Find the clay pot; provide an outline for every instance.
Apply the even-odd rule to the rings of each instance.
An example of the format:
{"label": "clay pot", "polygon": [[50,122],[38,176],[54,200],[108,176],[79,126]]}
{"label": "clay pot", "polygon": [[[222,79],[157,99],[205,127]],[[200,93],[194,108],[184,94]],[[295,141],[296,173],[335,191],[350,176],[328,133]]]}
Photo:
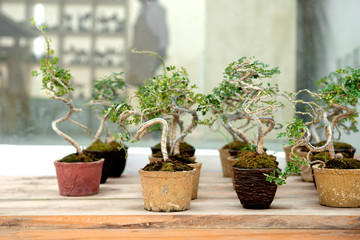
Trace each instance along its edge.
{"label": "clay pot", "polygon": [[192,192],[192,184],[195,171],[194,169],[190,171],[174,172],[150,171],[143,171],[141,168],[139,171],[140,176],[144,202],[144,207],[146,210],[158,212],[166,212],[181,211],[189,209],[191,200]]}
{"label": "clay pot", "polygon": [[314,173],[320,204],[323,205],[333,207],[348,207],[355,208],[360,207],[360,169],[337,169],[317,168]]}
{"label": "clay pot", "polygon": [[[303,181],[308,182],[312,182],[314,181],[313,177],[313,173],[311,167],[307,166],[301,166],[301,176]],[[296,152],[300,158],[305,158],[306,160],[307,152],[301,151],[296,151]],[[310,156],[311,158],[311,155]]]}
{"label": "clay pot", "polygon": [[120,176],[123,171],[125,167],[126,161],[126,150],[124,149],[119,150],[105,151],[98,151],[84,150],[85,153],[90,154],[96,157],[97,158],[103,158],[104,160],[103,168],[101,178],[101,184],[105,183],[108,177],[113,176],[120,177]]}
{"label": "clay pot", "polygon": [[93,162],[76,162],[74,163],[60,162],[60,160],[54,162],[55,166],[60,195],[67,196],[84,196],[91,195],[95,194],[99,192],[99,187],[100,183],[101,175],[104,159]]}
{"label": "clay pot", "polygon": [[221,149],[218,149],[220,156],[221,164],[224,178],[225,177],[231,177],[233,176],[233,172],[231,163],[228,160],[228,159],[230,156],[229,149],[219,148]]}
{"label": "clay pot", "polygon": [[[194,173],[193,183],[192,198],[191,198],[192,200],[197,198],[198,188],[200,175],[202,163],[198,162],[190,164],[187,164],[195,169],[195,175]],[[163,158],[152,157],[154,156],[149,156],[149,161],[150,163],[155,162],[161,161],[162,159]],[[197,159],[194,157],[189,158],[193,161],[194,161]]]}
{"label": "clay pot", "polygon": [[187,164],[195,169],[194,177],[193,178],[192,195],[191,200],[196,199],[198,194],[198,190],[200,175],[202,164],[201,162],[195,162],[197,163],[189,164]]}
{"label": "clay pot", "polygon": [[244,169],[233,167],[234,175],[234,187],[241,204],[244,208],[253,209],[264,209],[269,208],[274,198],[277,189],[277,185],[273,183],[266,181],[266,176],[265,178],[264,173],[269,174],[275,170],[273,169]]}

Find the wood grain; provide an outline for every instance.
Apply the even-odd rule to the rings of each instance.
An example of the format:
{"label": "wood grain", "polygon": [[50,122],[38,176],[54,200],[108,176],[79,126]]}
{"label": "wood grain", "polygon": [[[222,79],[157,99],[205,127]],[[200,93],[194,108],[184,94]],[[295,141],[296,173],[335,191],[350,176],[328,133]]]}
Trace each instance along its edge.
{"label": "wood grain", "polygon": [[75,239],[80,240],[96,240],[100,239],[115,240],[119,239],[123,240],[132,239],[130,240],[143,239],[180,240],[185,240],[189,239],[194,240],[213,240],[220,239],[225,240],[229,239],[254,240],[305,240],[358,240],[360,236],[360,232],[352,230],[283,230],[245,229],[194,229],[190,231],[186,229],[174,230],[143,229],[129,230],[95,230],[80,229],[76,230],[41,230],[11,231],[0,232],[0,240],[11,239],[37,239],[56,240],[71,240]]}

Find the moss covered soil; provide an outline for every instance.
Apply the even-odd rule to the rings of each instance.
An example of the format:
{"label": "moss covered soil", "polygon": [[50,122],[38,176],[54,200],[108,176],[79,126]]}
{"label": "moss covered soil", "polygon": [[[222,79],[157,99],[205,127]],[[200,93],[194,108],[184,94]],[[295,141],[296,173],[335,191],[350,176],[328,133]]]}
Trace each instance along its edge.
{"label": "moss covered soil", "polygon": [[326,166],[326,168],[333,169],[360,169],[360,160],[354,159],[349,157],[346,153],[341,153],[343,154],[343,158],[330,159],[330,156],[328,152],[322,152],[314,155],[311,159],[312,161],[316,160],[320,160],[325,162]]}
{"label": "moss covered soil", "polygon": [[59,161],[62,162],[69,162],[67,163],[76,162],[92,162],[100,160],[101,159],[96,158],[93,156],[89,154],[84,153],[80,155],[78,153],[74,153],[66,156]]}
{"label": "moss covered soil", "polygon": [[145,171],[165,171],[169,172],[184,171],[191,171],[193,168],[184,163],[175,160],[171,160],[171,159],[167,161],[162,161],[150,163],[146,165],[143,169]]}
{"label": "moss covered soil", "polygon": [[223,146],[224,149],[242,150],[243,148],[247,147],[247,144],[245,142],[241,141],[235,141],[231,142]]}
{"label": "moss covered soil", "polygon": [[[342,142],[334,142],[334,149],[352,149],[353,147],[352,145]],[[319,142],[315,144],[313,145],[317,147],[324,145],[327,142],[324,140]]]}
{"label": "moss covered soil", "polygon": [[261,154],[261,155],[256,152],[254,152],[247,150],[243,150],[238,153],[236,157],[237,161],[234,165],[234,167],[248,169],[254,169],[269,168],[273,168],[277,169],[278,167],[278,163],[275,156],[269,155],[265,153]]}

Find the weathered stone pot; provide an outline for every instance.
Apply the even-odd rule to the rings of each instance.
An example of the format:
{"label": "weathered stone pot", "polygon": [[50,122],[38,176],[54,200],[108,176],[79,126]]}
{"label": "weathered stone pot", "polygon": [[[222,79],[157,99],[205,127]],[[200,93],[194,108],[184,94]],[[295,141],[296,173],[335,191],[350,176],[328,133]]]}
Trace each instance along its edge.
{"label": "weathered stone pot", "polygon": [[314,171],[314,173],[320,204],[323,205],[333,207],[346,207],[355,208],[360,207],[360,169],[335,169],[319,168]]}
{"label": "weathered stone pot", "polygon": [[[311,167],[307,166],[301,166],[301,176],[303,181],[308,182],[313,182],[313,173]],[[300,158],[305,158],[306,160],[307,152],[301,151],[297,151],[297,153]]]}
{"label": "weathered stone pot", "polygon": [[67,196],[84,196],[91,195],[95,194],[99,192],[99,188],[102,170],[104,159],[93,162],[77,162],[71,163],[56,161],[54,163],[56,170],[56,172],[60,195]]}
{"label": "weathered stone pot", "polygon": [[229,149],[221,148],[219,149],[218,149],[220,156],[221,163],[223,175],[225,177],[231,177],[233,176],[233,172],[231,163],[228,160],[228,159],[230,156]]}
{"label": "weathered stone pot", "polygon": [[193,179],[192,194],[191,200],[192,198],[192,200],[197,198],[198,194],[198,190],[200,175],[202,164],[201,162],[195,162],[197,163],[187,164],[192,167],[193,167],[195,171]]}
{"label": "weathered stone pot", "polygon": [[234,187],[241,204],[244,208],[253,209],[265,209],[269,208],[274,198],[277,189],[277,185],[273,183],[266,181],[266,176],[265,178],[264,173],[269,174],[276,169],[244,169],[233,167],[234,175]]}
{"label": "weathered stone pot", "polygon": [[189,209],[191,200],[192,192],[193,179],[195,171],[194,169],[190,171],[174,172],[150,171],[145,171],[141,169],[139,171],[141,182],[142,189],[143,193],[144,207],[146,210],[158,212],[166,212],[181,211]]}
{"label": "weathered stone pot", "polygon": [[[198,189],[199,183],[200,175],[202,164],[203,163],[197,162],[190,164],[186,164],[194,168],[195,170],[193,181],[192,200],[197,198]],[[149,156],[149,161],[150,163],[155,162],[161,161],[162,159],[163,158],[152,157],[154,156]],[[194,157],[189,158],[193,161],[194,161],[197,159]]]}

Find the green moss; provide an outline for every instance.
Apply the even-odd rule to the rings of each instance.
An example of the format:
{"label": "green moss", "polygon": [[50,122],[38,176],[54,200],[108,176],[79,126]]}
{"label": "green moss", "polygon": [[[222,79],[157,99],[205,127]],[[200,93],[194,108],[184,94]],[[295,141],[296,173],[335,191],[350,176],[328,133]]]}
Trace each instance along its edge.
{"label": "green moss", "polygon": [[109,144],[105,143],[100,140],[97,140],[97,141],[93,143],[89,146],[85,149],[87,150],[92,151],[112,151],[113,149],[113,147]]}
{"label": "green moss", "polygon": [[[180,142],[180,152],[190,150],[195,150],[195,148],[191,145],[185,142]],[[159,148],[160,150],[161,146],[161,143],[159,143],[153,146],[155,147],[152,148]],[[170,146],[168,142],[167,145],[167,150],[170,151]]]}
{"label": "green moss", "polygon": [[275,156],[267,155],[268,154],[264,153],[261,155],[255,152],[244,150],[239,153],[236,157],[238,160],[234,166],[235,167],[240,168],[251,169],[272,168],[278,168],[278,163]]}
{"label": "green moss", "polygon": [[177,161],[173,161],[169,160],[170,161],[162,161],[150,163],[146,165],[143,169],[145,171],[166,171],[170,172],[181,171],[191,171],[193,168],[183,163]]}
{"label": "green moss", "polygon": [[61,162],[90,162],[97,161],[100,160],[96,158],[91,155],[85,154],[78,155],[80,154],[77,153],[72,154],[68,155],[61,159]]}
{"label": "green moss", "polygon": [[[334,149],[352,149],[353,147],[349,144],[342,142],[334,142]],[[314,146],[319,147],[325,144],[327,142],[324,140],[319,142],[315,144],[314,145]]]}
{"label": "green moss", "polygon": [[108,143],[112,148],[114,150],[119,150],[125,148],[126,148],[124,144],[114,141],[112,141]]}
{"label": "green moss", "polygon": [[245,142],[241,141],[232,141],[234,142],[230,142],[230,143],[225,145],[225,146],[222,147],[225,149],[241,150],[243,150],[243,148],[247,147],[247,144]]}
{"label": "green moss", "polygon": [[360,161],[356,159],[344,158],[340,159],[336,159],[330,160],[326,162],[326,168],[337,169],[360,169]]}
{"label": "green moss", "polygon": [[[191,158],[188,154],[183,152],[184,153],[173,155],[174,156],[169,156],[169,159],[172,160],[182,162],[186,164],[190,164],[195,163],[195,161],[191,159]],[[159,153],[152,154],[152,157],[157,158],[163,158],[163,157],[162,153],[158,152]]]}

